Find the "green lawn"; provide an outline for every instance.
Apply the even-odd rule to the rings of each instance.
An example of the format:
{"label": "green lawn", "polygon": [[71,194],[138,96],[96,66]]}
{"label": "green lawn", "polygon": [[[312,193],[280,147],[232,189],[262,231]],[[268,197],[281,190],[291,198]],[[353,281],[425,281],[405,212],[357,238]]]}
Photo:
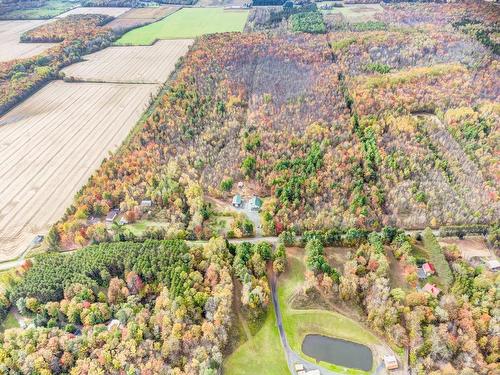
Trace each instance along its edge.
{"label": "green lawn", "polygon": [[288,369],[284,352],[281,344],[276,323],[274,309],[271,302],[265,321],[261,329],[249,340],[240,345],[227,359],[224,364],[224,374],[235,375],[248,375],[261,374],[263,369],[266,369],[266,374],[288,374]]}
{"label": "green lawn", "polygon": [[[304,273],[305,269],[304,260],[301,253],[297,256],[288,256],[288,270],[279,278],[278,287],[278,296],[283,318],[283,323],[289,343],[293,350],[312,362],[316,360],[305,355],[301,350],[302,342],[305,336],[312,333],[339,338],[367,345],[377,343],[378,339],[372,334],[356,322],[338,313],[331,311],[317,309],[305,310],[300,310],[292,309],[288,303],[290,297],[299,284],[304,283]],[[321,366],[335,371],[344,372],[350,374],[367,374],[366,372],[354,369],[350,369],[321,362]]]}
{"label": "green lawn", "polygon": [[44,6],[36,8],[32,8],[17,10],[12,11],[2,15],[0,15],[0,19],[47,19],[52,18],[78,6],[80,4],[77,2],[73,2],[58,0],[48,0]]}
{"label": "green lawn", "polygon": [[137,236],[141,236],[147,228],[161,228],[168,229],[168,225],[166,223],[153,221],[149,220],[139,220],[137,222],[125,225],[124,228],[130,230],[133,234]]}
{"label": "green lawn", "polygon": [[19,324],[17,320],[12,312],[9,312],[6,317],[4,321],[0,324],[0,331],[2,332],[6,330],[6,329],[15,328],[19,328]]}
{"label": "green lawn", "polygon": [[221,8],[183,8],[162,20],[130,31],[122,36],[116,43],[120,45],[150,45],[159,39],[181,39],[194,38],[205,34],[223,32],[242,32],[248,16],[248,10],[234,11],[226,11]]}

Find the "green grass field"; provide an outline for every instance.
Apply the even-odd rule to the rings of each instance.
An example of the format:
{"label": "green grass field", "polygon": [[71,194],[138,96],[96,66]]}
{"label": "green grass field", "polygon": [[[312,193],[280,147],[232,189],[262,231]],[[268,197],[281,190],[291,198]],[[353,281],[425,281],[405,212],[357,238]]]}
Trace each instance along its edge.
{"label": "green grass field", "polygon": [[242,32],[248,16],[248,11],[244,10],[240,11],[226,11],[221,8],[184,8],[157,22],[129,31],[116,41],[116,45],[150,45],[159,39],[185,39],[194,38],[205,34],[223,32]]}
{"label": "green grass field", "polygon": [[37,8],[31,8],[12,11],[4,14],[0,15],[0,19],[47,19],[52,18],[78,6],[80,4],[77,2],[73,2],[57,0],[49,0],[44,6]]}
{"label": "green grass field", "polygon": [[224,374],[237,375],[247,375],[262,374],[265,368],[267,374],[288,374],[288,369],[284,352],[281,345],[275,318],[275,313],[271,302],[264,323],[260,330],[249,340],[240,345],[227,359],[224,364]]}
{"label": "green grass field", "polygon": [[[288,270],[279,278],[278,287],[278,296],[283,318],[283,323],[289,343],[293,350],[312,362],[316,361],[301,352],[302,342],[305,336],[312,333],[339,338],[367,345],[378,343],[378,339],[372,334],[356,322],[336,312],[318,309],[304,310],[298,310],[291,308],[288,302],[295,289],[304,281],[304,276],[305,266],[302,254],[295,256],[289,254],[288,261]],[[367,372],[354,369],[350,369],[321,362],[320,365],[328,369],[348,374],[367,374]]]}
{"label": "green grass field", "polygon": [[168,225],[166,223],[162,222],[158,222],[150,220],[139,220],[137,222],[125,225],[124,228],[130,230],[133,234],[137,236],[141,236],[145,231],[146,230],[150,228],[163,228],[166,230],[168,229]]}
{"label": "green grass field", "polygon": [[14,315],[12,312],[9,312],[4,320],[0,325],[0,332],[2,332],[6,330],[7,329],[15,328],[19,328],[19,324]]}

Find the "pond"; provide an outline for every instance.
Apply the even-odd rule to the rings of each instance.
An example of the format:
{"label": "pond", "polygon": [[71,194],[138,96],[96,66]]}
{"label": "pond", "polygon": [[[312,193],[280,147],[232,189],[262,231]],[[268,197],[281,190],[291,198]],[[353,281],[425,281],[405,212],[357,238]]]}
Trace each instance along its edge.
{"label": "pond", "polygon": [[307,355],[317,360],[345,367],[360,369],[366,371],[371,371],[373,364],[373,356],[370,348],[364,345],[344,340],[316,334],[306,335],[302,343],[302,352]]}

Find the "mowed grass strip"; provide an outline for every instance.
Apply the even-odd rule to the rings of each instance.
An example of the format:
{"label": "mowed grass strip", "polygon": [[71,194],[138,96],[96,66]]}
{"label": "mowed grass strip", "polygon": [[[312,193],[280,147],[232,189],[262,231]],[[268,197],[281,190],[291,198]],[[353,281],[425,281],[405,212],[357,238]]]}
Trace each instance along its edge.
{"label": "mowed grass strip", "polygon": [[285,355],[280,339],[276,322],[274,309],[271,301],[264,324],[256,334],[237,348],[224,362],[224,374],[237,375],[272,374],[285,374],[289,373]]}
{"label": "mowed grass strip", "polygon": [[221,8],[183,8],[162,20],[133,30],[123,35],[120,39],[116,41],[116,45],[150,45],[159,39],[188,39],[197,37],[205,34],[225,32],[242,32],[248,16],[248,10],[225,10]]}

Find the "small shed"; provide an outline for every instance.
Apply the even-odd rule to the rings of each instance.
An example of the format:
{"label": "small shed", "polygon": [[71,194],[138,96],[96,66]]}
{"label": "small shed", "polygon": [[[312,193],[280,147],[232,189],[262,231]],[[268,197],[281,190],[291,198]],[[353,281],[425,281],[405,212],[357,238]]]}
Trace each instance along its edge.
{"label": "small shed", "polygon": [[295,363],[294,365],[295,371],[304,371],[304,365],[301,363]]}
{"label": "small shed", "polygon": [[385,355],[383,358],[384,364],[386,369],[389,370],[397,369],[399,366],[396,357],[392,355]]}
{"label": "small shed", "polygon": [[423,271],[425,272],[427,276],[429,276],[435,273],[435,269],[432,263],[424,263],[422,266]]}
{"label": "small shed", "polygon": [[437,285],[426,283],[422,290],[431,294],[435,297],[437,297],[441,292],[441,290],[440,289],[435,286]]}
{"label": "small shed", "polygon": [[242,205],[242,199],[240,195],[238,194],[234,196],[232,200],[232,205],[235,207],[240,208]]}
{"label": "small shed", "polygon": [[114,221],[118,215],[119,210],[114,209],[110,211],[109,212],[106,217],[105,221],[109,223],[115,222]]}
{"label": "small shed", "polygon": [[488,269],[493,272],[496,272],[500,270],[500,263],[498,260],[494,259],[493,260],[489,260],[485,261],[485,263]]}
{"label": "small shed", "polygon": [[100,219],[98,217],[90,216],[92,217],[88,218],[88,224],[93,225],[100,223]]}
{"label": "small shed", "polygon": [[239,189],[243,188],[244,184],[242,181],[239,181],[237,185]]}
{"label": "small shed", "polygon": [[260,210],[262,206],[262,199],[256,196],[254,196],[250,199],[249,204],[251,206],[249,206],[252,211],[260,211]]}
{"label": "small shed", "polygon": [[416,271],[418,278],[422,280],[427,278],[427,274],[426,273],[423,269],[419,267]]}
{"label": "small shed", "polygon": [[142,200],[140,204],[141,207],[151,207],[153,203],[152,202],[151,200]]}

